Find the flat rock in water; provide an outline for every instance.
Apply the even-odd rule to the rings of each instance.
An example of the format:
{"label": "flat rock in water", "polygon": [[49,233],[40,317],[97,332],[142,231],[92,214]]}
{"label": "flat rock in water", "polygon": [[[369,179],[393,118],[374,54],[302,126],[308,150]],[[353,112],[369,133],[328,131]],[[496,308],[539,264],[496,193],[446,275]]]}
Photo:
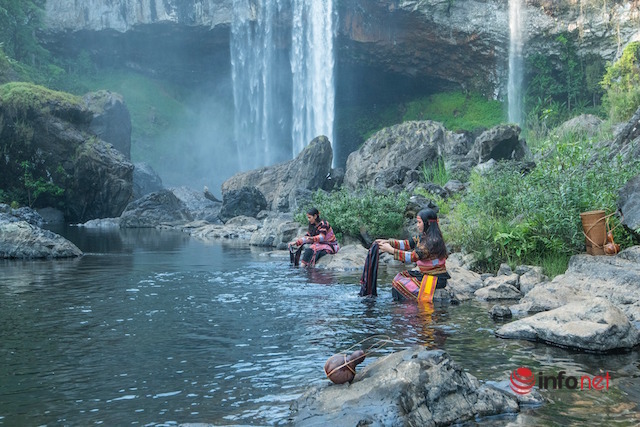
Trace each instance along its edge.
{"label": "flat rock in water", "polygon": [[510,338],[540,341],[553,345],[595,352],[606,352],[632,348],[640,343],[640,332],[624,313],[605,298],[593,298],[585,301],[574,302],[550,311],[536,314],[530,317],[518,320],[503,326],[496,331],[496,335],[502,338]]}

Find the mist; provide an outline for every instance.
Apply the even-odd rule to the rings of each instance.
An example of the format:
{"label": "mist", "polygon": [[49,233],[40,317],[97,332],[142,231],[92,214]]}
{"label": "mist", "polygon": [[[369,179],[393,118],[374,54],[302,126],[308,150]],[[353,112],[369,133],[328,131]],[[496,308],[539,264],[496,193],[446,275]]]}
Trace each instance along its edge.
{"label": "mist", "polygon": [[234,139],[234,109],[230,79],[225,79],[200,88],[184,102],[187,119],[180,125],[169,130],[158,138],[157,147],[164,147],[164,153],[150,153],[152,160],[141,158],[133,161],[149,161],[161,178],[165,187],[186,186],[199,190],[206,186],[216,197],[221,197],[220,189],[223,182],[240,170],[237,148]]}

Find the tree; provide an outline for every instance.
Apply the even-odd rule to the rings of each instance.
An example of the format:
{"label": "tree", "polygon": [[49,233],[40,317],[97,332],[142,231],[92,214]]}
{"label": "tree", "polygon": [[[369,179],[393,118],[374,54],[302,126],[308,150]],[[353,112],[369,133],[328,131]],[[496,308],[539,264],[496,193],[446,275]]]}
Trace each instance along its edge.
{"label": "tree", "polygon": [[35,65],[36,59],[47,52],[39,44],[36,37],[36,31],[42,27],[44,12],[45,0],[0,0],[0,41],[6,54],[14,59],[31,65]]}

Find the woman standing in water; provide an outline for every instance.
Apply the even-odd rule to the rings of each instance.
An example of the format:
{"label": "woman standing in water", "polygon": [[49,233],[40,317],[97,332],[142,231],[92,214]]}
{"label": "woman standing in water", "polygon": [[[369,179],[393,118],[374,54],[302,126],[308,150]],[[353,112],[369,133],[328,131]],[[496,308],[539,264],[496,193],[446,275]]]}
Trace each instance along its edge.
{"label": "woman standing in water", "polygon": [[392,292],[394,299],[399,300],[406,299],[423,302],[431,302],[436,288],[444,288],[450,277],[446,269],[447,249],[439,227],[437,214],[431,209],[420,210],[416,217],[418,231],[418,235],[408,240],[380,239],[375,241],[379,244],[379,250],[393,255],[394,259],[407,263],[417,263],[416,267],[410,270],[399,273],[392,281]]}
{"label": "woman standing in water", "polygon": [[327,221],[320,218],[320,212],[315,208],[310,208],[306,215],[309,224],[307,233],[295,241],[289,242],[289,248],[296,246],[301,248],[305,244],[312,245],[304,249],[301,261],[303,265],[313,267],[317,261],[319,259],[326,254],[334,254],[338,252],[339,246],[333,230]]}

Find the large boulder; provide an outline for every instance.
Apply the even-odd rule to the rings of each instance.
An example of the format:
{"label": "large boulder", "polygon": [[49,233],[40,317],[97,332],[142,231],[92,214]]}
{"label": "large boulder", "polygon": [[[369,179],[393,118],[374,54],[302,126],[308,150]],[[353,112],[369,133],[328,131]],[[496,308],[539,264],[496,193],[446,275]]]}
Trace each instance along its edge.
{"label": "large boulder", "polygon": [[299,235],[300,229],[300,224],[294,220],[292,214],[281,214],[277,215],[271,215],[263,220],[262,227],[252,234],[250,241],[250,245],[256,246],[275,247],[278,249],[286,249],[288,243],[295,239]]}
{"label": "large boulder", "polygon": [[127,160],[130,160],[131,136],[132,126],[129,111],[124,102],[122,95],[106,90],[99,91],[86,94],[83,98],[88,108],[94,114],[88,127],[92,132],[101,139],[111,144],[124,155]]}
{"label": "large boulder", "polygon": [[356,189],[373,186],[388,188],[396,184],[402,184],[408,171],[420,169],[423,165],[427,167],[435,164],[441,156],[460,151],[465,151],[465,139],[454,133],[447,131],[440,123],[431,121],[409,121],[380,130],[372,136],[356,151],[350,154],[347,161],[343,185],[349,189]]}
{"label": "large boulder", "polygon": [[[12,190],[19,200],[36,208],[61,205],[68,222],[83,222],[90,219],[119,216],[131,199],[133,166],[123,154],[95,135],[91,129],[93,113],[82,99],[69,94],[54,91],[32,84],[20,82],[5,84],[0,92],[0,150],[5,155],[0,178],[0,189]],[[25,180],[45,191],[34,197],[27,187]],[[7,123],[19,123],[19,126],[8,126]]]}
{"label": "large boulder", "polygon": [[582,114],[563,123],[554,130],[554,133],[559,136],[572,135],[578,134],[587,136],[589,139],[597,135],[603,123],[603,120],[596,116],[589,114]]}
{"label": "large boulder", "polygon": [[104,141],[97,139],[83,143],[76,151],[73,180],[70,190],[66,194],[66,214],[69,218],[80,220],[119,216],[132,198],[133,165],[125,159],[123,154]]}
{"label": "large boulder", "polygon": [[222,221],[227,221],[232,218],[239,216],[243,216],[256,217],[258,213],[267,208],[267,200],[261,191],[255,187],[246,186],[241,188],[227,191],[223,193],[223,200],[221,209],[219,214]]}
{"label": "large boulder", "polygon": [[216,224],[221,224],[220,214],[222,203],[219,201],[215,201],[208,198],[206,192],[197,191],[188,187],[182,186],[170,188],[170,190],[178,199],[184,203],[189,214],[194,220],[203,220],[209,223]]}
{"label": "large boulder", "polygon": [[256,188],[263,194],[266,200],[268,210],[286,212],[292,209],[295,205],[296,196],[299,189],[314,191],[323,187],[331,171],[331,165],[333,156],[330,142],[326,136],[318,136],[293,160],[273,166],[236,174],[222,184],[223,200],[229,192],[238,191],[244,187]]}
{"label": "large boulder", "polygon": [[484,132],[476,138],[472,148],[468,156],[476,160],[478,165],[491,159],[498,160],[521,160],[529,151],[525,141],[521,140],[519,137],[521,129],[516,125],[499,125]]}
{"label": "large boulder", "polygon": [[446,352],[439,350],[427,350],[421,346],[388,355],[375,362],[359,373],[352,384],[318,386],[306,392],[292,405],[294,425],[305,426],[345,425],[354,426],[374,425],[381,426],[401,425],[410,426],[432,426],[459,423],[476,417],[519,412],[519,405],[516,398],[489,386],[480,384],[478,380],[453,362]]}
{"label": "large boulder", "polygon": [[594,297],[604,298],[612,303],[628,316],[630,320],[636,322],[640,322],[640,246],[635,246],[624,250],[616,256],[594,256],[583,254],[573,256],[570,260],[568,268],[565,274],[557,276],[550,282],[543,282],[535,286],[520,300],[519,304],[511,307],[513,312],[536,312],[555,309],[569,303],[579,301],[587,301]]}
{"label": "large boulder", "polygon": [[640,232],[640,175],[639,175],[632,179],[620,190],[618,198],[618,206],[623,216],[623,224],[630,229],[638,233]]}
{"label": "large boulder", "polygon": [[125,228],[156,228],[162,226],[175,226],[184,224],[194,220],[185,203],[178,198],[174,193],[169,190],[164,189],[147,195],[142,198],[130,203],[122,214],[120,220],[120,227]]}

